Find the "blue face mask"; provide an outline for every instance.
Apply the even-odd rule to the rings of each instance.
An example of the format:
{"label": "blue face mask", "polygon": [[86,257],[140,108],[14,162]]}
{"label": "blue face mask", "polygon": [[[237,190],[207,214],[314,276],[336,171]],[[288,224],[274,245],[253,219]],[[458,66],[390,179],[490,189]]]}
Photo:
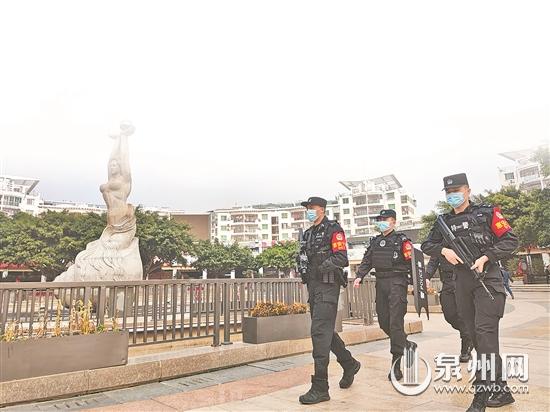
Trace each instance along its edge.
{"label": "blue face mask", "polygon": [[455,193],[450,193],[446,195],[446,200],[449,205],[454,208],[456,208],[463,204],[465,200],[464,195],[462,192],[453,192]]}
{"label": "blue face mask", "polygon": [[376,228],[379,232],[383,232],[387,231],[390,227],[390,223],[386,221],[376,221],[374,224]]}
{"label": "blue face mask", "polygon": [[315,221],[317,217],[317,213],[316,210],[312,209],[308,209],[306,213],[307,217],[307,219],[309,222],[313,222]]}

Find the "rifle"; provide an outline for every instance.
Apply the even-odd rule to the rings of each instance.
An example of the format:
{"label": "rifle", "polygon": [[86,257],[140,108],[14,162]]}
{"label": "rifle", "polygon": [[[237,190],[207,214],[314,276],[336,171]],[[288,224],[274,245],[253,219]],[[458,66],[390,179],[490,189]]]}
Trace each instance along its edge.
{"label": "rifle", "polygon": [[308,281],[307,271],[309,262],[308,257],[306,253],[306,241],[304,240],[303,229],[300,227],[298,236],[299,246],[299,252],[297,264],[297,270],[300,274],[303,283],[307,283]]}
{"label": "rifle", "polygon": [[447,225],[441,215],[439,215],[436,220],[436,224],[445,241],[462,261],[483,287],[491,299],[494,300],[494,297],[487,287],[483,279],[486,274],[486,271],[480,272],[470,269],[474,264],[476,259],[475,256],[461,237],[456,237]]}

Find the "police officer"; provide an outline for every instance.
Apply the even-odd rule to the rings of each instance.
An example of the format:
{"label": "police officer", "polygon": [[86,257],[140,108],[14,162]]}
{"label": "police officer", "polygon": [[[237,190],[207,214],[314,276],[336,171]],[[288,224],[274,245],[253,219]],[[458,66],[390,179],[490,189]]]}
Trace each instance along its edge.
{"label": "police officer", "polygon": [[[403,234],[394,230],[396,222],[396,210],[387,209],[381,210],[375,222],[375,226],[381,234],[372,239],[357,270],[354,287],[358,288],[365,276],[374,268],[376,279],[376,310],[380,327],[390,337],[393,371],[398,381],[402,378],[401,361],[405,347],[414,343],[407,341],[404,326],[404,317],[407,311],[407,301],[408,277],[410,272],[412,253],[412,242]],[[391,368],[387,378],[391,380]]]}
{"label": "police officer", "polygon": [[441,305],[445,320],[456,330],[459,331],[461,339],[461,352],[459,358],[460,362],[468,362],[471,358],[471,351],[473,347],[472,341],[469,335],[465,324],[458,314],[455,290],[455,276],[453,272],[453,266],[442,256],[432,256],[426,268],[427,279],[431,279],[437,270],[439,270],[440,278],[443,285],[440,294]]}
{"label": "police officer", "polygon": [[313,404],[329,400],[328,385],[328,367],[330,350],[336,355],[338,363],[343,367],[343,376],[339,383],[340,388],[349,388],[361,366],[359,362],[353,358],[338,334],[334,331],[341,285],[347,285],[347,279],[343,279],[343,268],[348,266],[346,239],[342,227],[335,221],[331,221],[325,216],[326,200],[319,197],[311,197],[306,201],[301,203],[307,210],[307,219],[314,224],[304,234],[308,264],[305,279],[308,288],[310,311],[312,320],[311,329],[311,334],[313,349],[314,373],[310,390],[298,399],[303,404]]}
{"label": "police officer", "polygon": [[[470,268],[465,266],[450,245],[446,244],[436,225],[431,231],[428,238],[422,245],[422,251],[431,256],[443,256],[453,267],[456,280],[456,299],[459,313],[472,337],[478,360],[476,376],[474,383],[475,393],[473,401],[468,411],[473,412],[485,411],[485,406],[498,407],[515,402],[502,376],[502,363],[499,354],[499,322],[504,313],[505,293],[502,279],[497,262],[510,256],[518,246],[518,240],[498,208],[486,205],[475,205],[470,202],[470,190],[467,178],[464,173],[453,175],[443,178],[447,202],[454,210],[443,215],[445,222],[456,237],[461,237],[475,256],[475,264]],[[484,281],[495,300],[491,298],[470,270],[475,270],[484,274]],[[490,360],[492,354],[495,358],[494,366]],[[493,371],[495,379],[491,377]]]}

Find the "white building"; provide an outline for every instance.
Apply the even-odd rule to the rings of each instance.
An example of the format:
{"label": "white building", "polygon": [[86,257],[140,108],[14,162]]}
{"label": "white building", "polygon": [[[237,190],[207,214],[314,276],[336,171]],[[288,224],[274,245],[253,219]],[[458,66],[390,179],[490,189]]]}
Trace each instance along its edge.
{"label": "white building", "polygon": [[388,175],[375,178],[357,181],[343,181],[339,182],[348,190],[338,196],[336,205],[330,206],[333,215],[340,223],[345,231],[349,242],[363,242],[377,234],[374,227],[374,219],[382,209],[392,209],[396,211],[398,225],[397,230],[408,230],[420,228],[420,221],[416,214],[416,201],[412,195],[405,191],[400,183],[394,175]]}
{"label": "white building", "polygon": [[541,165],[537,162],[531,160],[536,151],[541,148],[548,150],[548,145],[543,145],[529,149],[500,153],[501,156],[514,162],[515,164],[498,168],[499,178],[502,187],[507,187],[512,186],[520,190],[525,191],[536,189],[542,189],[550,186],[550,176],[544,177],[541,170]]}
{"label": "white building", "polygon": [[34,190],[39,182],[38,179],[23,177],[4,175],[0,175],[0,213],[11,215],[21,211],[33,214],[37,214],[42,201],[39,194]]}
{"label": "white building", "polygon": [[[376,234],[373,224],[373,220],[383,208],[396,210],[400,230],[414,230],[420,228],[420,223],[416,216],[416,200],[404,190],[398,180],[392,175],[360,181],[341,181],[347,192],[328,202],[326,210],[328,218],[338,220],[342,226],[350,243],[362,243]],[[259,251],[280,241],[297,240],[299,228],[305,229],[312,225],[306,220],[305,209],[298,203],[290,204],[275,204],[227,209],[219,209],[212,212],[211,221],[211,238],[216,239],[225,244],[237,243]]]}
{"label": "white building", "polygon": [[[216,239],[225,244],[238,243],[243,246],[260,251],[280,241],[291,240],[298,240],[299,228],[306,229],[311,225],[307,220],[305,214],[305,208],[298,203],[290,204],[274,204],[245,207],[239,207],[228,209],[219,209],[212,212],[211,217],[211,238]],[[328,218],[333,218],[332,211],[328,210]]]}

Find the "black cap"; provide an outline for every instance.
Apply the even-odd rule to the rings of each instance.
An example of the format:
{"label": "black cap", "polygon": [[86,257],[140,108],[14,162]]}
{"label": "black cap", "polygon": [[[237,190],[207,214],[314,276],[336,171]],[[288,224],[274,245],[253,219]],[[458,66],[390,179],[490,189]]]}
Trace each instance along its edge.
{"label": "black cap", "polygon": [[384,219],[390,217],[394,217],[392,218],[396,219],[396,214],[395,210],[391,209],[382,209],[377,217],[377,218]]}
{"label": "black cap", "polygon": [[468,182],[467,177],[465,173],[458,173],[460,174],[456,174],[444,177],[443,180],[444,186],[442,190],[446,190],[450,188],[454,188],[459,187],[464,185],[468,185]]}
{"label": "black cap", "polygon": [[310,197],[307,201],[301,202],[301,205],[305,207],[307,207],[313,205],[317,205],[321,207],[326,208],[327,202],[326,200],[320,197]]}

